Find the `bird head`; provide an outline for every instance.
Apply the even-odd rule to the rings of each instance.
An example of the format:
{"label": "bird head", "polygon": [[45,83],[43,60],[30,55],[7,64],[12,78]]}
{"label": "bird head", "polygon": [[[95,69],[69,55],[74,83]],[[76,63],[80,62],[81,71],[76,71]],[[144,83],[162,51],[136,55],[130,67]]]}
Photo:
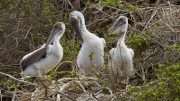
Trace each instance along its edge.
{"label": "bird head", "polygon": [[76,33],[76,34],[78,38],[82,39],[81,36],[81,28],[83,24],[82,25],[83,21],[81,20],[84,20],[84,17],[82,13],[78,11],[73,11],[71,12],[69,17],[72,28]]}
{"label": "bird head", "polygon": [[128,25],[128,18],[124,16],[119,16],[115,22],[114,20],[114,22],[110,28],[109,27],[108,34],[111,35],[117,33],[121,32],[119,33],[126,32],[127,31]]}
{"label": "bird head", "polygon": [[58,34],[56,33],[60,34],[64,33],[65,29],[65,24],[62,22],[56,22],[53,27],[52,31],[50,32],[53,34]]}
{"label": "bird head", "polygon": [[55,35],[57,34],[62,36],[64,34],[65,30],[65,24],[62,22],[56,22],[53,26],[53,27],[50,34],[48,39],[47,44],[51,43],[53,40]]}

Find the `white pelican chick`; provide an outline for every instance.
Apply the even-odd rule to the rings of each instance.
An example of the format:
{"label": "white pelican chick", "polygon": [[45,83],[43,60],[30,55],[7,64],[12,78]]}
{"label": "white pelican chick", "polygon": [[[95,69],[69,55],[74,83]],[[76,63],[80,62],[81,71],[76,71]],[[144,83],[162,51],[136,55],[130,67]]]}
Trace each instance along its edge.
{"label": "white pelican chick", "polygon": [[77,57],[77,65],[80,72],[82,74],[86,76],[92,76],[94,75],[93,71],[94,72],[92,68],[94,68],[98,71],[99,70],[103,67],[104,61],[104,52],[105,42],[104,38],[100,38],[94,34],[90,32],[86,29],[85,21],[84,17],[82,13],[78,11],[72,11],[70,14],[70,20],[73,30],[75,30],[76,34],[77,34],[82,37],[83,42],[81,48]]}
{"label": "white pelican chick", "polygon": [[39,48],[28,54],[24,56],[20,62],[20,66],[22,70],[22,76],[24,77],[28,76],[33,77],[40,77],[44,74],[48,72],[52,69],[59,64],[62,59],[63,55],[63,49],[60,43],[59,42],[60,39],[63,35],[65,31],[65,24],[61,22],[56,22],[53,27],[48,39],[46,43],[47,44],[44,44]]}
{"label": "white pelican chick", "polygon": [[112,48],[110,51],[109,67],[111,67],[112,71],[111,75],[112,75],[113,78],[117,78],[121,76],[122,76],[123,73],[126,78],[126,83],[127,85],[129,81],[129,77],[132,75],[133,71],[133,63],[134,51],[130,48],[127,47],[124,41],[125,39],[126,34],[128,27],[128,18],[124,16],[120,16],[113,24],[108,31],[109,35],[115,34],[116,33],[120,33],[120,36],[118,40],[116,48]]}

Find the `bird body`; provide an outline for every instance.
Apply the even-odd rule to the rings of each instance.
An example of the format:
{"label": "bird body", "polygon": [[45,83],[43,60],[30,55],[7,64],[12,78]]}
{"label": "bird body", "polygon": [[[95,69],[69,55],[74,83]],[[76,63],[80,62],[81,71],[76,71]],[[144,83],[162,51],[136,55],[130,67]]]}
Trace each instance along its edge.
{"label": "bird body", "polygon": [[95,67],[96,70],[98,70],[103,67],[104,61],[104,54],[105,40],[102,38],[100,38],[94,34],[90,32],[86,29],[84,16],[83,16],[81,12],[75,11],[73,11],[72,13],[71,11],[70,18],[72,26],[76,33],[80,35],[82,38],[83,42],[81,48],[77,57],[77,63],[79,71],[84,75],[88,76],[89,75],[93,74],[92,71],[92,67]]}
{"label": "bird body", "polygon": [[[59,41],[63,34],[65,29],[65,25],[62,23],[57,23],[53,26],[55,27],[58,26],[58,27],[53,29],[50,35],[47,43],[42,45],[41,47],[32,52],[28,54],[23,57],[20,63],[22,71],[22,75],[24,76],[39,77],[48,72],[52,69],[59,64],[63,57],[63,49]],[[61,26],[62,28],[61,30]],[[53,31],[54,30],[56,31]]]}
{"label": "bird body", "polygon": [[88,75],[91,70],[92,73],[91,69],[94,65],[98,71],[103,65],[104,63],[104,44],[103,39],[96,37],[94,37],[87,41],[84,41],[78,55],[77,59],[77,63],[78,67],[82,73],[83,74],[84,74]]}
{"label": "bird body", "polygon": [[120,36],[118,40],[116,48],[112,48],[110,51],[110,55],[109,64],[108,64],[112,71],[111,74],[113,78],[117,78],[121,76],[126,76],[127,82],[129,81],[129,76],[131,76],[133,72],[133,63],[134,51],[130,48],[128,48],[124,41],[125,39],[126,34],[128,26],[128,21],[127,17],[123,16],[120,16],[113,24],[109,30],[109,34],[114,34],[118,32],[120,33]]}
{"label": "bird body", "polygon": [[[50,71],[54,66],[58,65],[58,63],[62,60],[63,54],[63,50],[61,45],[59,43],[58,47],[52,46],[54,45],[49,45],[47,50],[46,52],[47,56],[46,57],[41,59],[41,60],[34,63],[28,66],[27,69],[24,70],[23,73],[25,77],[25,75],[30,76],[36,76],[34,77],[39,76],[37,77],[41,76],[39,75],[39,71],[37,70],[40,70],[40,74],[45,74],[46,73]],[[23,58],[26,58],[32,54],[34,54],[36,51],[33,52],[28,54]],[[44,47],[44,45],[40,48],[40,49]]]}
{"label": "bird body", "polygon": [[109,63],[109,66],[113,67],[112,68],[112,73],[113,77],[122,76],[124,71],[125,75],[131,76],[130,75],[132,74],[133,70],[133,65],[132,61],[134,52],[123,43],[120,44],[119,45],[118,43],[116,48],[112,48],[110,51],[110,55],[111,59]]}

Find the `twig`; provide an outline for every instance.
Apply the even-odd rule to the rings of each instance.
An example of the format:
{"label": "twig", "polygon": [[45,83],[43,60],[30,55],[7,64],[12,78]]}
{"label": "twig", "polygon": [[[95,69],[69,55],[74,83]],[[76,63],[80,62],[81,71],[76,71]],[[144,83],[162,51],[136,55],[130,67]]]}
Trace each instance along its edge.
{"label": "twig", "polygon": [[20,80],[8,74],[1,72],[0,73],[0,74],[8,77],[14,80],[19,82],[24,83],[35,86],[37,86],[37,84],[32,83],[22,80]]}
{"label": "twig", "polygon": [[67,88],[72,84],[74,84],[74,82],[76,82],[83,90],[83,92],[87,92],[84,87],[85,86],[81,85],[81,82],[80,82],[76,80],[76,81],[71,81],[62,85],[59,91],[61,92],[65,92],[63,91]]}
{"label": "twig", "polygon": [[70,61],[64,61],[60,63],[55,67],[55,73],[60,67],[61,69],[61,65],[66,64],[64,63],[69,64],[74,64],[74,62]]}
{"label": "twig", "polygon": [[69,82],[61,86],[60,90],[58,91],[63,92],[64,92],[65,89],[70,86],[70,83]]}
{"label": "twig", "polygon": [[87,92],[83,85],[82,85],[80,81],[75,81],[83,90],[83,92]]}
{"label": "twig", "polygon": [[58,80],[58,82],[65,82],[73,80],[79,80],[79,79],[82,80],[86,80],[84,81],[89,80],[87,81],[92,80],[98,81],[97,80],[99,79],[97,78],[89,77],[85,77],[81,76],[83,77],[78,79],[78,78],[63,78]]}
{"label": "twig", "polygon": [[25,39],[26,39],[29,33],[32,28],[33,27],[30,27],[27,32],[24,38]]}
{"label": "twig", "polygon": [[149,55],[142,59],[144,61],[151,57],[157,53],[159,52],[157,51]]}
{"label": "twig", "polygon": [[151,17],[146,24],[143,30],[142,29],[142,33],[145,31],[148,26],[150,22],[154,17],[156,14],[158,10],[159,9],[155,9],[152,14]]}
{"label": "twig", "polygon": [[69,0],[67,0],[68,4],[72,7],[70,8],[74,8]]}
{"label": "twig", "polygon": [[92,93],[91,92],[90,96],[93,100],[98,101],[94,94]]}
{"label": "twig", "polygon": [[0,91],[0,100],[2,101],[2,97],[1,90]]}
{"label": "twig", "polygon": [[20,31],[24,29],[26,27],[21,27],[23,28],[18,29],[11,33],[5,36],[5,38],[7,38],[13,35],[18,33]]}
{"label": "twig", "polygon": [[78,101],[65,94],[58,91],[55,91],[55,93],[60,94],[73,101]]}
{"label": "twig", "polygon": [[169,25],[165,22],[164,23],[161,19],[160,21],[166,25],[168,27],[170,27],[168,28],[172,30],[171,31],[175,33],[174,29]]}
{"label": "twig", "polygon": [[76,75],[81,84],[86,88],[89,93],[91,93],[91,97],[94,99],[98,99],[96,97],[91,91],[80,79],[78,75]]}
{"label": "twig", "polygon": [[57,94],[57,98],[56,101],[61,101],[60,94]]}
{"label": "twig", "polygon": [[[15,87],[15,90],[13,92],[13,96],[11,101],[15,101],[17,89]],[[18,81],[18,86],[20,84]]]}
{"label": "twig", "polygon": [[[59,101],[60,100],[60,95],[62,95],[69,99],[73,101],[77,101],[72,98],[71,97],[63,93],[64,90],[66,87],[70,86],[71,83],[69,82],[61,86],[60,90],[59,87],[56,86],[53,84],[54,88],[56,88],[56,91],[53,92],[57,93],[57,101]],[[60,94],[60,95],[59,94]]]}

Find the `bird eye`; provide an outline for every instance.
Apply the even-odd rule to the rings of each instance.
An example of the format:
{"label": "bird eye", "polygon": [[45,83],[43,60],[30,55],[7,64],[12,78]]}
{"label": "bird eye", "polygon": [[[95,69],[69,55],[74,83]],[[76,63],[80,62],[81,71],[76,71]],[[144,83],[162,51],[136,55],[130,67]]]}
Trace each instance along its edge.
{"label": "bird eye", "polygon": [[120,21],[124,19],[120,18],[119,21],[120,19]]}

